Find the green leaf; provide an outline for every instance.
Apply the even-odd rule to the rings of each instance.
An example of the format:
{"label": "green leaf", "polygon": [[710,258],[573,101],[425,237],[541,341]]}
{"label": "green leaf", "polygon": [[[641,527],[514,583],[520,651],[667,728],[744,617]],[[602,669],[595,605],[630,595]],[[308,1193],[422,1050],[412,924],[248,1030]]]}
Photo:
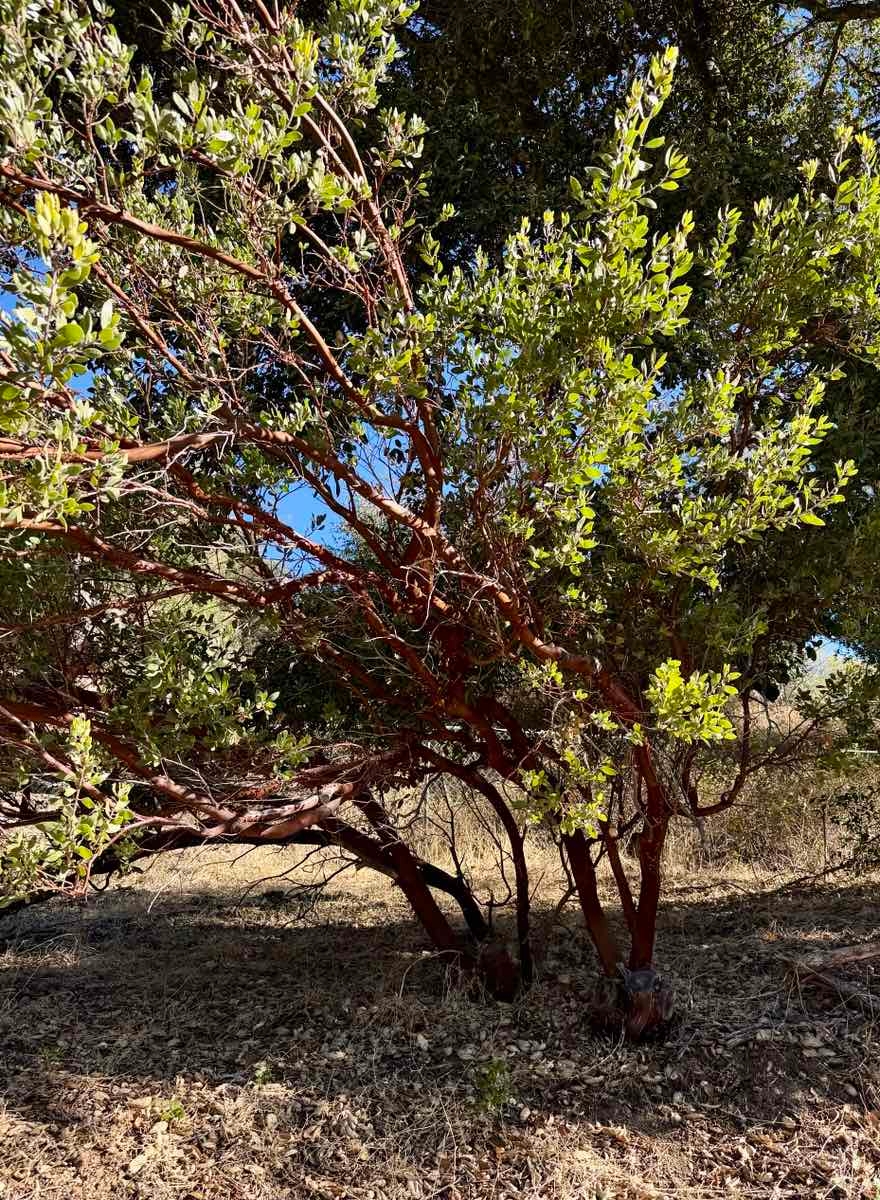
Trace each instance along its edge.
{"label": "green leaf", "polygon": [[67,347],[75,345],[81,342],[84,337],[84,331],[81,325],[77,322],[69,322],[58,330],[53,340],[56,345]]}

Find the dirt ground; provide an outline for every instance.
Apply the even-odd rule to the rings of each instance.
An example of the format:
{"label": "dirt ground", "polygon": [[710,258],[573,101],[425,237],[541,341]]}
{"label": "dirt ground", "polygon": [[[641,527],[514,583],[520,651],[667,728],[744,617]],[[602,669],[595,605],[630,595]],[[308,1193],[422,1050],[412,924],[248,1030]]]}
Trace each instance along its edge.
{"label": "dirt ground", "polygon": [[[880,937],[879,884],[865,880],[778,894],[757,894],[740,879],[715,879],[670,889],[657,956],[676,986],[680,1017],[667,1040],[636,1049],[590,1031],[584,1001],[596,968],[573,909],[547,929],[540,984],[515,1006],[484,1002],[451,988],[393,890],[366,872],[342,876],[306,913],[287,883],[254,883],[278,870],[278,860],[251,855],[230,874],[208,859],[165,865],[77,909],[45,906],[0,921],[0,1199],[5,1200],[330,1200],[588,1200],[657,1197],[855,1197],[880,1200],[880,1042],[877,1021],[826,993],[794,984],[784,959]],[[880,999],[880,974],[863,965],[857,982]]]}

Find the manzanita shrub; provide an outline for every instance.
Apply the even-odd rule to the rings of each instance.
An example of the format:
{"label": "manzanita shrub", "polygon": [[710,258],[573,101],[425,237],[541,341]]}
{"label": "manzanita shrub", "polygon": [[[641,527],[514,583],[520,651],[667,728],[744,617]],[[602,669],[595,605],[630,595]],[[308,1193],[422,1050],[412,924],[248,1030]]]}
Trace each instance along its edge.
{"label": "manzanita shrub", "polygon": [[[381,108],[381,81],[397,51],[392,31],[412,10],[396,0],[337,0],[321,25],[306,25],[291,6],[221,0],[175,9],[159,66],[139,68],[101,0],[0,0],[0,227],[4,292],[0,315],[0,563],[4,632],[0,679],[2,874],[7,903],[52,890],[83,892],[94,876],[146,853],[213,840],[331,844],[397,880],[437,949],[483,970],[500,995],[531,979],[529,850],[537,826],[559,844],[605,974],[657,992],[654,949],[664,838],[675,813],[697,820],[727,808],[780,748],[752,743],[751,695],[767,650],[764,596],[732,589],[731,563],[783,534],[809,552],[810,528],[845,498],[856,464],[817,471],[811,453],[829,431],[822,391],[855,359],[874,362],[880,352],[880,187],[874,142],[841,128],[833,161],[804,163],[802,189],[782,203],[719,212],[716,236],[697,244],[689,212],[665,228],[655,200],[687,177],[687,160],[650,128],[673,89],[674,51],[654,60],[633,87],[597,164],[571,163],[571,208],[513,230],[502,254],[445,267],[435,233],[412,220],[423,128],[417,118]],[[395,816],[395,797],[433,776],[458,780],[493,810],[514,877],[516,958],[496,943],[466,879],[419,859]],[[600,903],[596,866],[606,856],[619,890],[630,946],[619,946]],[[638,830],[638,886],[632,889],[617,846]],[[433,897],[438,888],[457,899],[470,930],[465,940]],[[630,1025],[638,1033],[669,1014],[665,999]],[[809,731],[841,713],[832,701],[812,714]]]}

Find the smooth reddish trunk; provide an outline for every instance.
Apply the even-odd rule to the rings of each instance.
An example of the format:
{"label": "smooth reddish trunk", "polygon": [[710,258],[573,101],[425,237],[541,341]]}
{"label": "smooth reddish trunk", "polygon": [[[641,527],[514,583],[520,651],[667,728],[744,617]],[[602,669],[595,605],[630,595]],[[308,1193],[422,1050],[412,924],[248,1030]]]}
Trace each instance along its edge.
{"label": "smooth reddish trunk", "polygon": [[606,979],[597,988],[593,999],[594,1017],[600,1024],[625,1031],[630,1039],[637,1040],[663,1033],[672,1017],[673,999],[671,989],[652,966],[661,883],[661,859],[670,813],[666,795],[651,768],[650,758],[646,758],[643,768],[647,791],[644,826],[639,839],[640,892],[637,906],[621,861],[616,839],[606,826],[601,833],[631,938],[629,968],[625,968],[598,894],[597,878],[586,836],[581,831],[562,837],[587,928],[596,948]]}
{"label": "smooth reddish trunk", "polygon": [[476,769],[464,767],[445,757],[435,753],[427,753],[428,757],[450,774],[460,779],[485,796],[502,825],[506,834],[514,867],[517,938],[521,981],[528,986],[534,979],[534,965],[531,945],[530,922],[531,903],[528,867],[524,847],[524,839],[514,815],[499,790]]}
{"label": "smooth reddish trunk", "polygon": [[[475,942],[482,943],[488,938],[490,930],[482,911],[463,878],[452,875],[433,864],[417,858],[416,864],[419,875],[427,886],[445,892],[457,902],[470,932]],[[339,820],[323,821],[323,828],[333,841],[352,852],[364,863],[396,880],[397,874],[393,861],[377,840]]]}
{"label": "smooth reddish trunk", "polygon": [[640,836],[638,857],[641,882],[629,963],[631,969],[646,969],[652,966],[662,879],[661,868],[661,858],[670,816],[670,812],[665,792],[655,779],[646,780],[647,788],[647,807],[645,823]]}
{"label": "smooth reddish trunk", "polygon": [[603,833],[603,842],[605,846],[609,862],[620,897],[624,917],[631,936],[635,933],[637,911],[628,879],[621,860],[617,837],[613,835],[606,829]]}
{"label": "smooth reddish trunk", "polygon": [[476,956],[464,946],[435,900],[420,871],[418,862],[391,824],[385,811],[375,799],[367,798],[356,802],[375,830],[383,850],[393,862],[398,883],[417,917],[434,945],[467,973],[478,973],[492,995],[501,1000],[512,1000],[519,988],[520,974],[507,951],[496,943],[490,943]]}
{"label": "smooth reddish trunk", "polygon": [[375,830],[383,850],[390,857],[395,869],[398,883],[416,915],[433,943],[442,952],[448,952],[457,956],[462,953],[462,947],[459,939],[419,873],[417,861],[389,821],[386,813],[379,803],[373,799],[361,799],[356,802]]}
{"label": "smooth reddish trunk", "polygon": [[580,904],[588,931],[593,941],[605,973],[610,978],[616,978],[621,955],[601,904],[598,892],[596,874],[589,852],[589,847],[585,835],[579,830],[572,834],[563,836],[563,841],[576,887]]}
{"label": "smooth reddish trunk", "polygon": [[506,833],[514,866],[517,940],[522,980],[526,986],[533,981],[534,973],[530,931],[530,896],[528,867],[525,855],[524,841],[515,817],[497,789],[480,775],[470,782],[486,796],[499,819]]}

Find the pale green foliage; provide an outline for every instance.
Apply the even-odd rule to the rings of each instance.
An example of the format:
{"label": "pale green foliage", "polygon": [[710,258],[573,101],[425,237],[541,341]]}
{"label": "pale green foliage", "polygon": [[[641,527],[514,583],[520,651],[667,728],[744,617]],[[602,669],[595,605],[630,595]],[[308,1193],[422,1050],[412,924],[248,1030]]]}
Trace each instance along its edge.
{"label": "pale green foliage", "polygon": [[818,679],[807,680],[805,685],[793,690],[792,701],[803,719],[824,730],[822,762],[829,768],[847,771],[859,765],[858,752],[865,749],[872,751],[877,749],[877,731],[880,726],[880,674],[876,666],[853,660],[835,665]]}
{"label": "pale green foliage", "polygon": [[[717,588],[724,553],[736,543],[798,523],[821,523],[820,511],[839,501],[855,467],[841,462],[833,480],[817,480],[807,469],[809,454],[830,428],[818,410],[825,381],[837,375],[808,366],[802,359],[799,332],[820,291],[826,304],[852,292],[864,322],[863,354],[876,355],[875,300],[860,263],[864,249],[877,246],[878,196],[874,147],[859,138],[860,162],[845,157],[846,133],[833,174],[846,180],[829,195],[812,191],[779,208],[759,205],[749,245],[734,265],[715,244],[705,255],[720,275],[708,329],[688,331],[689,274],[704,255],[689,245],[692,223],[686,212],[675,234],[652,238],[646,209],[654,190],[674,185],[686,167],[672,151],[651,175],[649,121],[671,89],[673,53],[653,65],[647,83],[635,85],[604,166],[573,191],[584,206],[576,214],[546,214],[542,227],[522,229],[508,244],[501,269],[479,260],[474,270],[438,276],[425,290],[432,339],[442,328],[465,435],[453,460],[462,487],[492,487],[492,498],[536,575],[565,568],[565,596],[576,604],[602,606],[617,569],[607,550],[620,545],[655,574],[692,577]],[[699,338],[707,363],[697,378],[670,383],[664,375],[666,354],[658,347],[678,335]],[[744,403],[755,392],[762,393],[762,410],[746,445],[735,445]],[[498,475],[496,463],[504,444],[515,445],[519,470]],[[720,245],[730,247],[739,215],[723,213]],[[833,262],[847,256],[857,273],[836,275]],[[605,569],[596,571],[598,547]]]}
{"label": "pale green foliage", "polygon": [[656,721],[657,727],[682,742],[732,740],[736,736],[730,720],[723,708],[738,691],[732,684],[739,676],[727,666],[721,673],[702,673],[694,670],[688,678],[683,678],[680,661],[670,659],[660,665],[653,674],[646,690],[646,697]]}
{"label": "pale green foliage", "polygon": [[[87,227],[72,208],[63,208],[56,195],[38,194],[28,221],[34,253],[39,258],[14,272],[10,282],[18,303],[12,312],[0,311],[0,351],[16,364],[19,379],[0,384],[0,427],[5,433],[37,443],[44,438],[73,455],[84,454],[86,446],[81,437],[102,414],[84,397],[77,399],[68,411],[44,401],[107,355],[119,350],[123,339],[112,300],[106,299],[96,315],[81,312],[77,288],[86,281],[98,257],[97,246],[86,237]],[[49,451],[33,459],[12,488],[0,480],[0,519],[20,522],[26,510],[31,520],[67,519],[92,510],[98,500],[116,497],[125,461],[113,455],[117,444],[106,438],[101,462],[65,462]]]}
{"label": "pale green foliage", "polygon": [[259,624],[240,621],[217,602],[176,599],[158,608],[139,655],[136,675],[109,715],[116,727],[137,733],[141,756],[148,764],[159,765],[165,757],[184,756],[197,746],[214,753],[242,746],[255,761],[265,757],[275,762],[278,777],[302,763],[309,741],[308,736],[295,738],[271,719],[279,693],[263,690],[253,672],[239,666],[247,637],[260,637]]}
{"label": "pale green foliage", "polygon": [[87,878],[90,863],[114,842],[121,865],[136,846],[127,833],[135,831],[134,814],[129,807],[130,784],[112,783],[102,790],[102,801],[95,800],[91,792],[107,782],[108,773],[93,743],[89,721],[77,716],[71,722],[64,755],[71,767],[69,774],[53,788],[51,794],[56,806],[56,816],[38,825],[36,832],[22,831],[0,838],[0,909],[46,887],[57,888],[81,885]]}
{"label": "pale green foliage", "polygon": [[260,1087],[265,1086],[272,1082],[274,1074],[272,1064],[264,1060],[261,1060],[254,1064],[253,1071],[253,1082],[256,1087]]}
{"label": "pale green foliage", "polygon": [[[584,754],[584,748],[574,738],[562,751],[555,771],[556,781],[552,783],[544,769],[522,771],[522,776],[527,792],[520,806],[531,823],[540,824],[552,815],[556,819],[563,834],[569,834],[579,829],[594,835],[599,821],[604,815],[607,783],[617,773],[613,763],[606,758],[595,766],[589,766],[589,754]],[[578,795],[589,795],[589,800],[571,798]]]}

